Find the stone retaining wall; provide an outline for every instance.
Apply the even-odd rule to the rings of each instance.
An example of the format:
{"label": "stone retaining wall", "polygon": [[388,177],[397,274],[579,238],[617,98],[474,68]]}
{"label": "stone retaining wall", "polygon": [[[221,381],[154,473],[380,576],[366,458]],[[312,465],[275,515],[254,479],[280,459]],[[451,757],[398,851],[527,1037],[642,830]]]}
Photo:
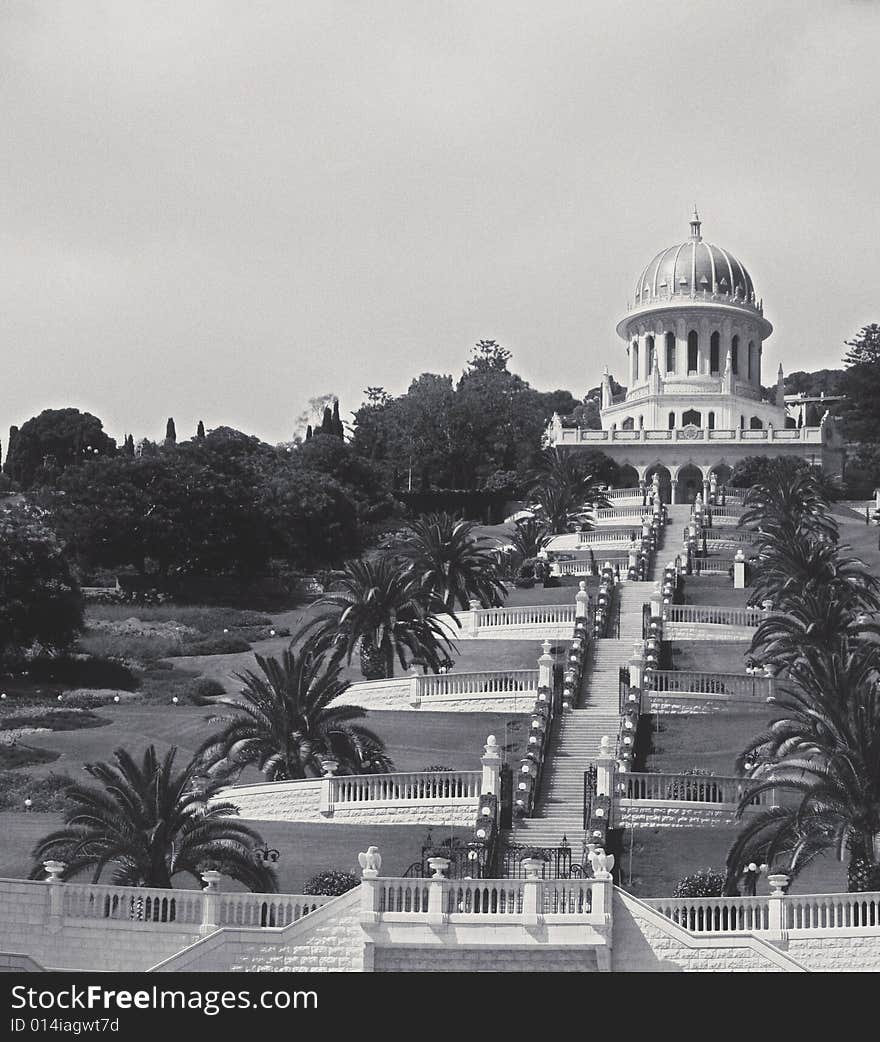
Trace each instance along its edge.
{"label": "stone retaining wall", "polygon": [[688,828],[735,824],[737,819],[735,815],[736,807],[732,804],[719,804],[715,805],[681,801],[660,801],[620,799],[616,804],[614,824],[640,828]]}
{"label": "stone retaining wall", "polygon": [[474,950],[437,947],[429,948],[377,947],[374,956],[374,972],[598,972],[595,951],[575,948],[561,949],[486,949]]}
{"label": "stone retaining wall", "polygon": [[734,696],[695,694],[668,691],[659,693],[650,691],[643,694],[643,704],[647,707],[646,711],[660,715],[709,715],[718,713],[751,711],[766,712],[767,706],[764,700],[753,698],[738,698]]}
{"label": "stone retaining wall", "polygon": [[672,641],[707,640],[729,642],[751,642],[755,632],[755,627],[700,623],[684,623],[663,621],[663,639]]}

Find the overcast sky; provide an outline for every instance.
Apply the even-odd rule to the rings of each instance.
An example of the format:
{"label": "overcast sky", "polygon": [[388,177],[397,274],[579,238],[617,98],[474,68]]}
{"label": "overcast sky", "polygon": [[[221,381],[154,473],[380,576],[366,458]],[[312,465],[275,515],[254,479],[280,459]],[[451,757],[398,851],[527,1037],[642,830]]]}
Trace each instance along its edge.
{"label": "overcast sky", "polygon": [[878,198],[880,179],[880,4],[866,0],[648,2],[297,0],[0,0],[0,339],[0,425],[18,424],[44,408],[74,405],[100,415],[111,435],[162,436],[168,415],[185,438],[202,418],[208,427],[229,423],[273,441],[289,439],[308,398],[335,391],[347,419],[371,384],[399,394],[420,371],[460,373],[476,339],[496,338],[514,353],[513,367],[539,389],[567,387],[579,396],[597,383],[605,363],[622,378],[624,349],[614,332],[639,271],[659,249],[687,237],[689,212],[698,203],[705,236],[746,262],[775,330],[765,348],[765,384],[781,360],[787,370],[839,365],[843,341],[880,316]]}

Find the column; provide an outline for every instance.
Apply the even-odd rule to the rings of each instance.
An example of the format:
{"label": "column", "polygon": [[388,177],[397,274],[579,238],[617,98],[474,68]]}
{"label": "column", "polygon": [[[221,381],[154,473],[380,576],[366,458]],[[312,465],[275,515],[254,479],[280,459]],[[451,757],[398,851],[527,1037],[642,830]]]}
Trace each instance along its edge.
{"label": "column", "polygon": [[500,774],[502,759],[495,735],[488,735],[484,749],[484,753],[481,759],[482,768],[481,795],[493,795],[500,799]]}
{"label": "column", "polygon": [[202,878],[206,885],[203,889],[203,907],[202,922],[199,934],[206,935],[215,931],[219,928],[220,908],[220,895],[219,882],[222,877],[219,871],[209,870],[201,873]]}

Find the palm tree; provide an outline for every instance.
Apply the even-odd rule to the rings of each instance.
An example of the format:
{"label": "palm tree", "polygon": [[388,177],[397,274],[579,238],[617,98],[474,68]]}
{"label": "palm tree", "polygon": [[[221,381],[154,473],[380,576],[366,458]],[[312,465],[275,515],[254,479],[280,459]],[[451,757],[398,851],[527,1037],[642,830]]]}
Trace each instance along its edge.
{"label": "palm tree", "polygon": [[536,557],[541,550],[553,539],[546,523],[538,518],[521,518],[515,522],[515,529],[511,536],[511,543],[520,561]]}
{"label": "palm tree", "polygon": [[752,486],[745,495],[739,523],[741,527],[772,531],[776,526],[792,524],[801,531],[836,542],[838,537],[838,526],[829,513],[829,503],[823,487],[816,474],[811,469],[794,469],[785,460],[777,459],[769,462],[764,480]]}
{"label": "palm tree", "polygon": [[42,861],[57,858],[67,863],[65,877],[73,877],[90,868],[93,882],[98,882],[106,868],[112,868],[112,882],[117,885],[171,888],[174,876],[184,873],[201,882],[201,871],[213,867],[257,892],[276,892],[277,882],[273,870],[255,859],[253,850],[262,843],[261,835],[233,817],[238,811],[230,802],[207,802],[225,782],[225,777],[205,778],[199,760],[193,759],[180,771],[174,771],[175,747],[160,760],[153,745],[147,748],[139,764],[123,747],[114,751],[114,763],[98,762],[85,764],[85,769],[102,787],[74,784],[66,792],[70,806],[65,815],[65,827],[45,836],[34,849],[35,866],[30,878],[42,876]]}
{"label": "palm tree", "polygon": [[776,700],[783,714],[750,742],[737,764],[753,782],[744,793],[739,808],[740,817],[760,793],[773,791],[791,796],[790,802],[754,813],[741,830],[728,855],[728,883],[732,883],[745,861],[762,861],[795,875],[817,857],[831,851],[841,860],[848,856],[848,887],[850,891],[880,890],[880,696],[877,647],[863,646],[851,654],[837,652],[830,657],[812,648],[792,671],[791,684]]}
{"label": "palm tree", "polygon": [[421,590],[440,600],[451,613],[458,606],[466,610],[471,599],[478,600],[484,608],[501,605],[506,597],[506,590],[497,575],[495,560],[489,547],[480,544],[474,533],[478,526],[472,522],[456,519],[446,513],[428,515],[407,525],[398,553]]}
{"label": "palm tree", "polygon": [[337,702],[351,685],[341,677],[341,663],[326,655],[313,640],[285,651],[280,659],[255,656],[259,672],[249,670],[236,676],[244,684],[238,699],[220,695],[211,702],[232,707],[233,715],[225,717],[223,730],[209,738],[198,751],[209,771],[231,771],[254,765],[271,781],[321,776],[325,759],[336,760],[341,774],[385,772],[394,769],[383,742],[374,732],[356,722],[368,715],[362,707]]}
{"label": "palm tree", "polygon": [[571,520],[578,519],[591,526],[589,519],[584,516],[589,510],[609,506],[604,493],[604,483],[597,477],[583,469],[573,456],[560,453],[555,449],[546,449],[541,455],[539,466],[532,472],[530,485],[533,498],[552,534],[565,533]]}
{"label": "palm tree", "polygon": [[[417,578],[404,569],[388,554],[369,560],[355,560],[345,563],[344,574],[321,599],[315,622],[322,640],[349,664],[356,650],[360,653],[362,674],[369,679],[393,677],[395,658],[405,670],[413,661],[436,672],[448,663],[453,646],[448,629],[459,624],[442,600],[435,594],[421,587]],[[440,623],[440,615],[449,615],[449,622]]]}

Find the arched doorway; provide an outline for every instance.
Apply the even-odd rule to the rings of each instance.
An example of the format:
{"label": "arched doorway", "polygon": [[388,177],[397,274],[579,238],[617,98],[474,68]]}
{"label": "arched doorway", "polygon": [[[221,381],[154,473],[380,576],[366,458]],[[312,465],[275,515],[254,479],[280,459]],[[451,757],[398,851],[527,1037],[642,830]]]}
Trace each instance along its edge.
{"label": "arched doorway", "polygon": [[763,429],[763,423],[761,419],[757,416],[753,416],[750,420],[749,426],[751,430],[759,430]]}
{"label": "arched doorway", "polygon": [[645,477],[646,486],[650,488],[653,483],[655,473],[658,475],[661,498],[661,502],[665,504],[671,503],[672,499],[672,483],[670,471],[666,467],[661,464],[656,464],[648,468]]}
{"label": "arched doorway", "polygon": [[682,426],[693,425],[699,427],[702,425],[702,418],[700,410],[690,409],[682,413]]}
{"label": "arched doorway", "polygon": [[695,464],[687,464],[679,469],[677,477],[677,493],[676,498],[678,503],[692,504],[698,493],[702,495],[703,487],[703,478],[701,470]]}

